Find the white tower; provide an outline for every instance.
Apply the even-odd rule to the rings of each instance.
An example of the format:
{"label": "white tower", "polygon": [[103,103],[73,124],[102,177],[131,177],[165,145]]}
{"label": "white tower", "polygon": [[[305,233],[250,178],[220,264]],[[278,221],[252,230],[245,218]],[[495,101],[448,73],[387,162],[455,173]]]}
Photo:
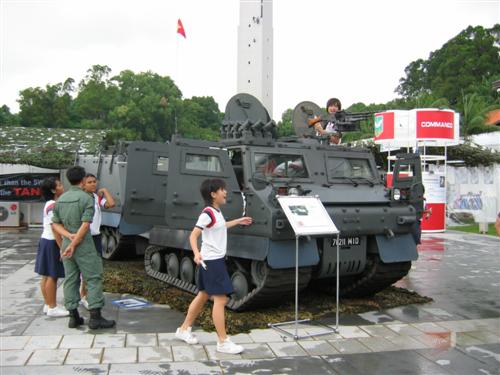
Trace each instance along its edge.
{"label": "white tower", "polygon": [[273,102],[273,37],[272,14],[272,0],[240,0],[240,21],[238,33],[238,50],[237,89],[238,93],[247,93],[252,95],[259,99],[264,105],[272,118]]}

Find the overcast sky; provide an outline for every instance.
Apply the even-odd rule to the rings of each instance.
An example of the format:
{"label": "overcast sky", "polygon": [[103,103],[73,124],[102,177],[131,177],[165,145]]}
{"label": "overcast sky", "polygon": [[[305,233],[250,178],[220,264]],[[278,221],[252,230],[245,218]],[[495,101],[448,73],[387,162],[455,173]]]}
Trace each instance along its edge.
{"label": "overcast sky", "polygon": [[[171,75],[185,96],[213,96],[223,112],[229,98],[236,93],[237,31],[239,20],[239,0],[134,0],[0,0],[1,34],[0,57],[0,105],[7,104],[13,112],[18,112],[17,95],[21,89],[62,82],[70,76],[79,82],[93,64],[109,65],[115,75],[126,68],[137,72],[150,70],[161,75]],[[469,25],[491,27],[500,20],[500,0],[421,0],[417,1],[387,0],[370,1],[352,0],[274,0],[273,8],[274,46],[274,118],[280,121],[282,112],[307,99],[324,106],[328,97],[339,96],[345,108],[354,102],[381,103],[396,97],[394,90],[409,63],[419,58],[428,58],[430,52],[437,49]],[[182,18],[187,35],[186,41],[176,34],[177,18]]]}

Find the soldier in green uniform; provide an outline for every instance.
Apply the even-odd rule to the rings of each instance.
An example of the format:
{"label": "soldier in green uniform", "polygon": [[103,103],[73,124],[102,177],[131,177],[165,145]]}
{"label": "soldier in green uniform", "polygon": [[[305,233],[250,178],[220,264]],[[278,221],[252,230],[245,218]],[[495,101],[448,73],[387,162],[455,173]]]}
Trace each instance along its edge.
{"label": "soldier in green uniform", "polygon": [[75,328],[83,324],[83,319],[79,315],[77,308],[80,300],[80,274],[84,275],[83,280],[87,283],[90,314],[89,329],[110,328],[115,325],[115,320],[105,320],[101,315],[101,309],[104,304],[104,299],[102,287],[102,274],[103,270],[102,261],[96,251],[89,229],[94,213],[94,204],[93,197],[81,189],[80,185],[86,174],[84,168],[77,166],[68,169],[66,176],[72,187],[60,197],[55,206],[52,221],[53,230],[59,233],[63,238],[61,249],[66,278],[64,284],[65,307],[70,314],[69,328]]}

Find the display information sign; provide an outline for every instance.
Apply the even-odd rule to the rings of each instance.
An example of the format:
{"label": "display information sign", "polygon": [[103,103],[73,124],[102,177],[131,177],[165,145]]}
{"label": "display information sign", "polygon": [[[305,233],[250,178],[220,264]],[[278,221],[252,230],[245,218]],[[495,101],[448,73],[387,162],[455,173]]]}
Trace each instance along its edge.
{"label": "display information sign", "polygon": [[278,196],[277,198],[296,235],[300,236],[307,235],[334,234],[340,233],[319,198],[314,196]]}

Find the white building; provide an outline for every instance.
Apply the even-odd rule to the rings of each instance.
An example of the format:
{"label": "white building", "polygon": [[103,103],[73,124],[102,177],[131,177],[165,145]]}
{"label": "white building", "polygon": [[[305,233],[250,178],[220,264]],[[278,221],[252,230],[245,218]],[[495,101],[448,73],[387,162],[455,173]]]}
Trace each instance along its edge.
{"label": "white building", "polygon": [[240,22],[238,32],[238,54],[237,77],[237,92],[251,94],[261,101],[266,108],[272,118],[273,102],[273,49],[272,0],[240,0]]}

